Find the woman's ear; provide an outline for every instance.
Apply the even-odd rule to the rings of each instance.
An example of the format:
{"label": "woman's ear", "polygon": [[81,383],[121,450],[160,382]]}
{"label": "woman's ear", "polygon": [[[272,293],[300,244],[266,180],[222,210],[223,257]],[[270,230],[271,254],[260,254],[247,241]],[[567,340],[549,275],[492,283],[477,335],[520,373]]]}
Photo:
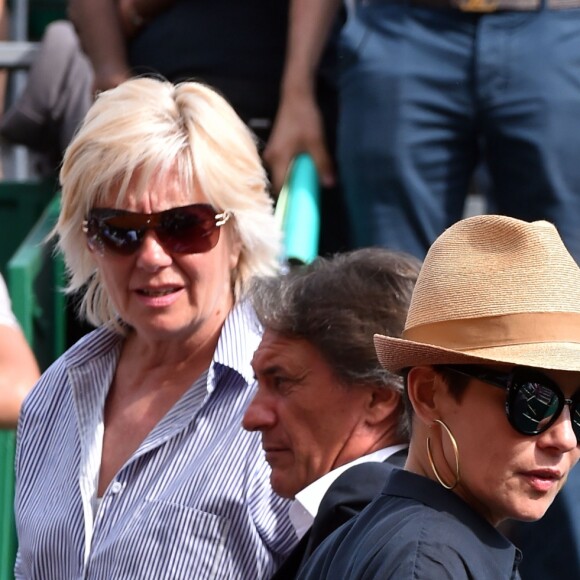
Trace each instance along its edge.
{"label": "woman's ear", "polygon": [[444,386],[441,376],[436,372],[432,366],[421,366],[410,369],[407,379],[407,388],[408,396],[416,416],[425,424],[431,424],[433,420],[439,418],[440,414],[437,405],[438,398],[437,395],[439,390]]}
{"label": "woman's ear", "polygon": [[242,242],[237,229],[232,228],[232,229],[228,231],[228,240],[229,254],[230,270],[233,271],[237,268],[239,261],[242,249]]}
{"label": "woman's ear", "polygon": [[91,243],[86,242],[86,246],[90,254],[94,256],[103,257],[105,252],[103,243],[101,239],[97,238]]}

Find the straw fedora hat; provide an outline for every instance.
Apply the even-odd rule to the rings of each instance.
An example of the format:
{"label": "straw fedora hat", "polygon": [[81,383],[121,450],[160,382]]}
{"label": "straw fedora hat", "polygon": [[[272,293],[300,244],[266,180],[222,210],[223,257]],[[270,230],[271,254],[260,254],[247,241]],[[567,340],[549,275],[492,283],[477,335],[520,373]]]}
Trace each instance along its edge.
{"label": "straw fedora hat", "polygon": [[402,339],[375,335],[374,340],[379,361],[385,369],[396,372],[408,367],[438,364],[477,364],[495,362],[549,369],[580,371],[580,269],[566,249],[554,226],[544,220],[530,223],[503,216],[485,215],[462,220],[445,231],[433,244],[426,257],[414,290]]}

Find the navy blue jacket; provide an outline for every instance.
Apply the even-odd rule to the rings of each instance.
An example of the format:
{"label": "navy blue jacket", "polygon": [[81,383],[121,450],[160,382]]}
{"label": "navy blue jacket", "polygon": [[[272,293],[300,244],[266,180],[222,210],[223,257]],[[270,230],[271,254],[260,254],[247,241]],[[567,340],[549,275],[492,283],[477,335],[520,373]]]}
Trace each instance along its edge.
{"label": "navy blue jacket", "polygon": [[349,521],[325,540],[310,558],[297,577],[305,580],[342,579],[445,580],[486,580],[519,579],[517,568],[522,555],[508,540],[457,496],[430,479],[402,470],[393,470],[382,493],[357,516]]}
{"label": "navy blue jacket", "polygon": [[350,468],[339,476],[328,489],[321,502],[316,516],[312,526],[286,559],[271,580],[293,580],[297,575],[298,571],[324,539],[340,526],[362,511],[369,503],[379,495],[393,469],[404,465],[407,455],[406,449],[393,454],[383,462],[369,462],[356,465]]}

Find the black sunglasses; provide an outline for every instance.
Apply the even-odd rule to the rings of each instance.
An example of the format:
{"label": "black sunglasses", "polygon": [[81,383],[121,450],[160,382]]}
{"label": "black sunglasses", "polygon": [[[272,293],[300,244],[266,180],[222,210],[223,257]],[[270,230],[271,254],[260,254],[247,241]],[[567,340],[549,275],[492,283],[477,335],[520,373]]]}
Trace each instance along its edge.
{"label": "black sunglasses", "polygon": [[526,367],[516,367],[508,373],[475,365],[438,365],[438,367],[458,374],[479,380],[507,391],[506,405],[505,407],[508,420],[515,430],[524,435],[537,435],[549,429],[559,417],[565,405],[569,405],[573,431],[580,442],[580,392],[576,393],[572,399],[567,399],[555,382],[540,372]]}
{"label": "black sunglasses", "polygon": [[137,251],[142,244],[147,230],[153,230],[164,249],[170,253],[185,254],[205,253],[215,247],[219,240],[220,228],[231,218],[231,213],[227,211],[219,213],[209,204],[193,204],[155,213],[138,213],[118,209],[102,208],[92,208],[83,223],[83,230],[86,234],[89,247],[95,251],[102,252],[106,248],[118,254],[128,256]]}

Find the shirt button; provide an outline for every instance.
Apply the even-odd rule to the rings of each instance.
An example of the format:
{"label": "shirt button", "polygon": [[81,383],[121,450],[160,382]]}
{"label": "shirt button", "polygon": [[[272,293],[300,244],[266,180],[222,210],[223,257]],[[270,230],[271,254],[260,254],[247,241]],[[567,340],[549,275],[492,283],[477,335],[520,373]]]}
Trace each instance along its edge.
{"label": "shirt button", "polygon": [[111,486],[111,493],[115,494],[119,493],[122,489],[122,483],[115,481]]}

